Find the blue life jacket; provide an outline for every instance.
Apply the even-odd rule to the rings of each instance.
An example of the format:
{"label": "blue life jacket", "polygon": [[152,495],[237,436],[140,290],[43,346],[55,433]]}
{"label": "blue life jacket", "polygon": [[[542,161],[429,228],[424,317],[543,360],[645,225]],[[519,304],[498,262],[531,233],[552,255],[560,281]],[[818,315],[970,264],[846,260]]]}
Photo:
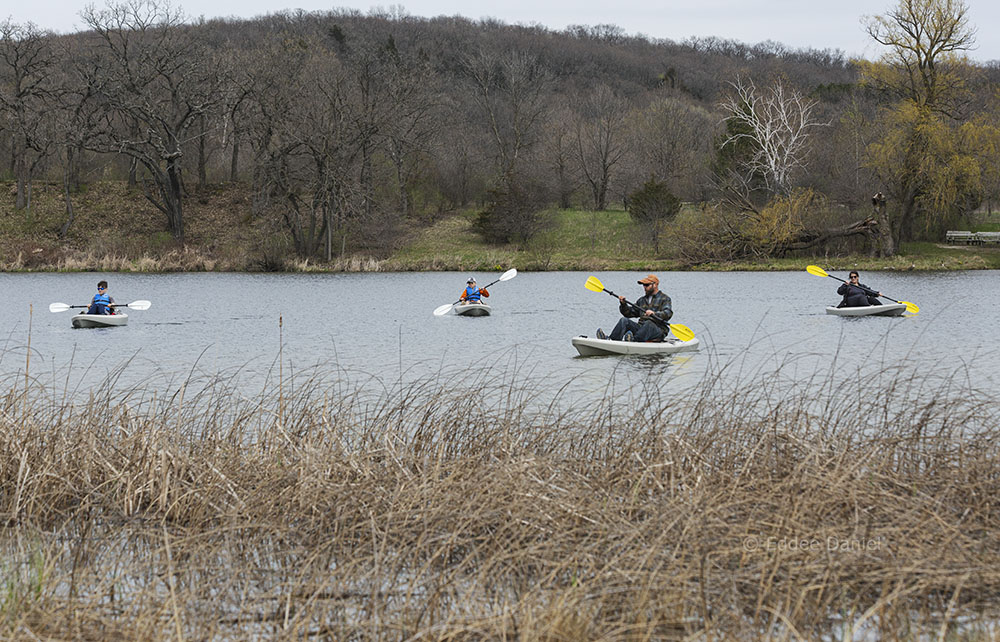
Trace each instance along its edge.
{"label": "blue life jacket", "polygon": [[106,293],[103,294],[99,293],[94,296],[91,304],[106,306],[110,305],[110,296]]}
{"label": "blue life jacket", "polygon": [[466,291],[466,300],[472,302],[477,303],[481,302],[481,295],[478,286],[467,286]]}

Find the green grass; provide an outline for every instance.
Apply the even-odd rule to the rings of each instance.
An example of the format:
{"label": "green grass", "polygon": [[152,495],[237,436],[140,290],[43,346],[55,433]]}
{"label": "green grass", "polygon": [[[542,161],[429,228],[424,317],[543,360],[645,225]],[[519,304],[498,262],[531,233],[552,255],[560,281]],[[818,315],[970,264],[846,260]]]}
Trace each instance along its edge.
{"label": "green grass", "polygon": [[669,269],[678,267],[676,262],[651,256],[653,248],[641,239],[640,231],[624,210],[612,210],[601,212],[575,209],[551,210],[552,227],[524,244],[492,245],[485,243],[472,229],[475,212],[467,212],[446,218],[423,230],[408,244],[390,258],[389,263],[394,269],[499,269],[516,263],[521,268],[531,270],[618,269]]}

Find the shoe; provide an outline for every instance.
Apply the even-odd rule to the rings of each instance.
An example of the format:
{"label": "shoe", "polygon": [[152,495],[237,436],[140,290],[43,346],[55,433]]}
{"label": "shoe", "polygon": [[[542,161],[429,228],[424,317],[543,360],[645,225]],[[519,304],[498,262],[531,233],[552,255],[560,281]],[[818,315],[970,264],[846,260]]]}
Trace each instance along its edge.
{"label": "shoe", "polygon": [[607,336],[601,328],[597,328],[596,333],[595,332],[596,338],[603,340],[607,339]]}
{"label": "shoe", "polygon": [[622,341],[628,342],[632,342],[634,341],[634,337],[632,331],[628,331],[622,336]]}

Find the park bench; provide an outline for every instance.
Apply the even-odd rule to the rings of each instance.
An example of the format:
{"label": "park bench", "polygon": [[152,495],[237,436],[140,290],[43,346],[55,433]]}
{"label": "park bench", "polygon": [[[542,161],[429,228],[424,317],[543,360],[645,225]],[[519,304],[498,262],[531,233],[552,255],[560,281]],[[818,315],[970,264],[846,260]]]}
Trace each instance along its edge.
{"label": "park bench", "polygon": [[946,243],[953,243],[978,244],[981,242],[976,233],[968,231],[946,231]]}
{"label": "park bench", "polygon": [[980,244],[1000,244],[1000,232],[979,232],[975,234],[978,238]]}

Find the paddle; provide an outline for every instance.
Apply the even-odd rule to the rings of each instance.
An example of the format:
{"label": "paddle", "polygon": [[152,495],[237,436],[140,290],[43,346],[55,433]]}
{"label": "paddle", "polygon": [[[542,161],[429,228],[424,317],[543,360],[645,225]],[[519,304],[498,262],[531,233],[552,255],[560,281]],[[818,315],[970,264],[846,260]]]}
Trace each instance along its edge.
{"label": "paddle", "polygon": [[[54,313],[63,312],[75,308],[89,308],[89,305],[70,305],[59,302],[50,303],[49,310]],[[138,310],[148,310],[151,306],[151,302],[147,300],[139,300],[126,304],[116,304],[112,307],[126,307]]]}
{"label": "paddle", "polygon": [[[814,265],[809,265],[806,269],[807,272],[816,276],[833,278],[844,283],[848,282],[829,274],[824,270],[818,266]],[[899,301],[884,295],[880,296],[896,303],[904,304],[908,312],[912,314],[918,314],[920,309],[917,305],[907,301]],[[859,286],[855,286],[873,295],[878,295],[878,292]]]}
{"label": "paddle", "polygon": [[[689,341],[695,338],[694,332],[688,327],[682,324],[668,324],[661,320],[655,317],[647,317],[651,320],[664,329],[668,329],[674,333],[676,337],[682,341]],[[604,287],[600,280],[593,276],[589,276],[585,284],[587,289],[597,292],[605,292],[617,299],[618,295]],[[637,305],[626,300],[625,303],[641,313],[646,312]]]}
{"label": "paddle", "polygon": [[[495,284],[502,281],[507,281],[513,278],[517,275],[517,270],[513,268],[502,274],[499,278],[480,289],[486,289]],[[446,314],[456,305],[462,301],[462,299],[460,299],[453,303],[440,306],[433,311],[434,316],[442,316]]]}

